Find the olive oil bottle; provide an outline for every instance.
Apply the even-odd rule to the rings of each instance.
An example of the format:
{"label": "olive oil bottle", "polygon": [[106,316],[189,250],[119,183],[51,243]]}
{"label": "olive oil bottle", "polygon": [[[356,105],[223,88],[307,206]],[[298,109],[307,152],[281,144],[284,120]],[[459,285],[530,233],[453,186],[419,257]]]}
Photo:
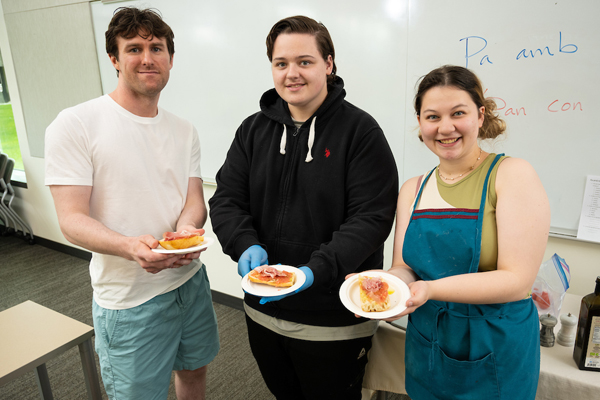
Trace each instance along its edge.
{"label": "olive oil bottle", "polygon": [[596,280],[596,285],[594,293],[584,296],[582,300],[576,334],[573,357],[579,369],[583,370],[600,371],[600,275]]}

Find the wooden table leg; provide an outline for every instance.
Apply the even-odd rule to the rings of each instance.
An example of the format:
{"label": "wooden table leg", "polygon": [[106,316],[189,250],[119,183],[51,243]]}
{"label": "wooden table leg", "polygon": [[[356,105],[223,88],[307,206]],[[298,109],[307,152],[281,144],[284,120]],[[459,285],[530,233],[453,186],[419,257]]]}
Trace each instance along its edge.
{"label": "wooden table leg", "polygon": [[36,378],[41,397],[42,399],[47,400],[53,400],[53,398],[46,366],[45,364],[40,364],[36,369]]}
{"label": "wooden table leg", "polygon": [[78,345],[82,363],[87,391],[89,400],[102,400],[100,385],[95,360],[91,339],[91,338]]}

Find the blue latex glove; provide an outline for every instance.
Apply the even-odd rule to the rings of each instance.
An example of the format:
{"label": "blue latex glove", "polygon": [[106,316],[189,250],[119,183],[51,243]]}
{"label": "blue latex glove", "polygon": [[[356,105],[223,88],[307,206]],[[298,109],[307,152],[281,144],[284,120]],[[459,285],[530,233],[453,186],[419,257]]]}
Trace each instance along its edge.
{"label": "blue latex glove", "polygon": [[311,269],[307,266],[303,266],[298,268],[305,273],[306,279],[302,286],[293,292],[284,295],[267,297],[262,297],[259,304],[264,304],[268,302],[278,301],[307,289],[313,284],[314,280],[314,275]]}
{"label": "blue latex glove", "polygon": [[258,245],[252,245],[241,255],[238,261],[238,273],[242,278],[252,270],[259,266],[268,264],[268,257],[267,253],[264,248]]}

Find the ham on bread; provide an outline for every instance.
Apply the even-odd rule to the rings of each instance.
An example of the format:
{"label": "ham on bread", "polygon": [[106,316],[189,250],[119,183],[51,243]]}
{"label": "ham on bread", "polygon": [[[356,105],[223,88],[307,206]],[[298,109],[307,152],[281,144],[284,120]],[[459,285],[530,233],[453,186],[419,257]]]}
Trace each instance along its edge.
{"label": "ham on bread", "polygon": [[165,249],[169,250],[173,250],[186,249],[201,244],[204,240],[203,234],[205,233],[204,229],[197,229],[192,231],[183,230],[180,232],[165,232],[163,235],[163,239],[159,240],[159,244]]}
{"label": "ham on bread", "polygon": [[379,312],[387,310],[390,306],[389,289],[389,284],[380,277],[370,277],[359,275],[358,279],[360,291],[361,309],[366,312]]}
{"label": "ham on bread", "polygon": [[295,282],[296,273],[278,269],[272,266],[259,266],[251,271],[248,276],[249,280],[256,283],[259,283],[277,287],[291,287]]}

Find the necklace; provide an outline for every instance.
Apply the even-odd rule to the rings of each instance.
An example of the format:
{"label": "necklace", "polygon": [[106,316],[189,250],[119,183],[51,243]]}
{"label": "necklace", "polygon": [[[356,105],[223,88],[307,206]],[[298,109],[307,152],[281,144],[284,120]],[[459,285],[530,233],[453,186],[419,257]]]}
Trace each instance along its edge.
{"label": "necklace", "polygon": [[480,152],[478,157],[474,164],[468,170],[457,176],[458,177],[448,178],[443,176],[440,169],[440,165],[438,165],[438,174],[442,179],[452,181],[456,179],[460,178],[465,174],[473,170],[475,167],[478,161],[480,160],[482,152],[482,150],[480,147]]}

